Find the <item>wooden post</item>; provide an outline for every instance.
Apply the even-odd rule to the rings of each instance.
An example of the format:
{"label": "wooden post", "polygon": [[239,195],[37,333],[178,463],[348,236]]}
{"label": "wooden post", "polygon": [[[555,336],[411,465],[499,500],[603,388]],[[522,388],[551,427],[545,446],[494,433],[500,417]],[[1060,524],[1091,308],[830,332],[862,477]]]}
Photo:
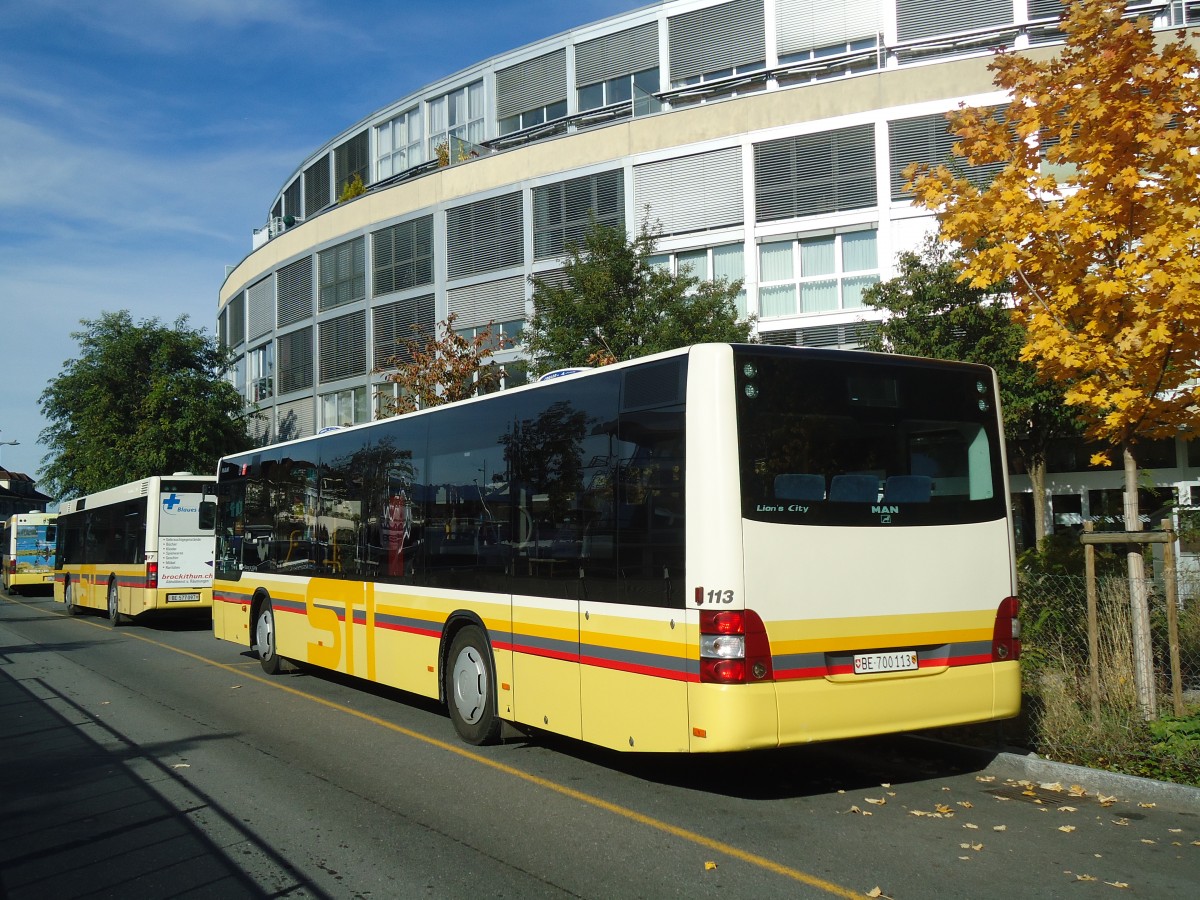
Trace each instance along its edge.
{"label": "wooden post", "polygon": [[[1098,725],[1100,720],[1100,688],[1098,636],[1098,612],[1097,587],[1095,565],[1095,546],[1091,543],[1085,543],[1085,571],[1087,602],[1087,619],[1089,660],[1090,696],[1093,721]],[[1090,534],[1094,529],[1094,521],[1084,521],[1084,532]]]}
{"label": "wooden post", "polygon": [[1182,694],[1178,624],[1178,593],[1174,542],[1175,536],[1170,519],[1163,519],[1161,528],[1171,538],[1164,545],[1164,573],[1171,673],[1173,707],[1175,716],[1182,717],[1184,713]]}

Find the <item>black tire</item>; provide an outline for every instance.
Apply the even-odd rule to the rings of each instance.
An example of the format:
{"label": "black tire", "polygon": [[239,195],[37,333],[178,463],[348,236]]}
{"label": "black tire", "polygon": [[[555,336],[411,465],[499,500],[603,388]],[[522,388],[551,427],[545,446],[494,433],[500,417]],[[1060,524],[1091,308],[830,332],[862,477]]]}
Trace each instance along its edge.
{"label": "black tire", "polygon": [[500,736],[501,722],[496,713],[495,677],[490,648],[483,631],[476,626],[470,625],[461,629],[453,638],[446,661],[444,690],[450,717],[457,732],[464,741],[476,746],[495,743]]}
{"label": "black tire", "polygon": [[115,627],[121,624],[125,621],[125,617],[119,612],[118,591],[116,580],[114,579],[109,582],[107,598],[108,616],[111,625]]}
{"label": "black tire", "polygon": [[257,612],[254,625],[255,647],[262,669],[267,675],[276,675],[283,671],[283,660],[277,653],[275,623],[272,602],[268,599],[263,601]]}
{"label": "black tire", "polygon": [[66,614],[70,616],[77,616],[80,612],[80,607],[73,602],[73,593],[72,584],[68,578],[64,586],[64,602]]}

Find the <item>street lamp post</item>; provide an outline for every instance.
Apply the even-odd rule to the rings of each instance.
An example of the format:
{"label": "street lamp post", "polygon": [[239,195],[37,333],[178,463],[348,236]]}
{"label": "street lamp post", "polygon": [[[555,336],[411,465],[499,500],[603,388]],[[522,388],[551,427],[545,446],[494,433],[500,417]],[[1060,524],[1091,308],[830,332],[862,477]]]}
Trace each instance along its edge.
{"label": "street lamp post", "polygon": [[0,469],[4,468],[3,467],[2,460],[2,446],[17,446],[20,442],[16,440],[10,441],[0,441]]}

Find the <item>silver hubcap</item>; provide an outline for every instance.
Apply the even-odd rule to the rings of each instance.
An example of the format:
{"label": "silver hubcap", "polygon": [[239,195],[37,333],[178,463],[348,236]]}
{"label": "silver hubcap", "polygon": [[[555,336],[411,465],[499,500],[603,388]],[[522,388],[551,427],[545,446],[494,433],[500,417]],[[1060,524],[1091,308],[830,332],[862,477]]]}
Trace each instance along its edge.
{"label": "silver hubcap", "polygon": [[115,585],[111,585],[109,589],[108,601],[110,618],[115,621],[118,615],[118,599],[117,590]]}
{"label": "silver hubcap", "polygon": [[465,647],[459,653],[452,668],[453,698],[456,709],[463,720],[472,725],[478,723],[484,714],[488,688],[486,667],[478,651],[473,647]]}
{"label": "silver hubcap", "polygon": [[256,645],[261,659],[268,659],[274,654],[273,637],[273,614],[271,610],[264,610],[259,617],[256,628]]}

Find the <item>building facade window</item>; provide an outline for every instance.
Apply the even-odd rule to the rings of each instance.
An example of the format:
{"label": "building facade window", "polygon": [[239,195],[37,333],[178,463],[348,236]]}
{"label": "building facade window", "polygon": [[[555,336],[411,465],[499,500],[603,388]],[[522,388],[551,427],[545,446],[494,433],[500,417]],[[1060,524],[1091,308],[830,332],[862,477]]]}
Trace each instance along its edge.
{"label": "building facade window", "polygon": [[368,131],[363,131],[336,148],[334,152],[336,185],[335,183],[335,194],[340,198],[343,192],[357,177],[364,187],[370,183],[369,165],[370,141]]}
{"label": "building facade window", "polygon": [[257,403],[272,397],[274,393],[274,345],[271,341],[250,351],[247,357],[248,363],[248,387],[250,400]]}
{"label": "building facade window", "polygon": [[611,227],[624,226],[624,174],[618,169],[533,188],[532,194],[534,258],[539,260],[561,256],[570,243],[582,247],[588,229],[593,221],[597,224]]}
{"label": "building facade window", "polygon": [[453,139],[473,144],[480,144],[484,138],[485,94],[482,81],[478,81],[428,102],[429,137],[428,144],[429,159],[437,158],[437,147],[451,144]]}
{"label": "building facade window", "polygon": [[650,263],[674,274],[682,274],[686,271],[702,281],[723,279],[730,283],[742,280],[743,286],[734,300],[739,318],[744,320],[748,315],[745,285],[744,245],[739,242],[710,247],[655,255],[650,258]]}
{"label": "building facade window", "polygon": [[381,180],[400,173],[425,161],[422,120],[418,108],[412,108],[376,128],[377,157],[376,161],[377,177]]}
{"label": "building facade window", "polygon": [[319,324],[319,381],[325,383],[365,375],[367,371],[366,332],[366,310],[360,310]]}
{"label": "building facade window", "polygon": [[432,283],[433,279],[433,216],[425,216],[382,229],[372,233],[372,295],[378,296]]}
{"label": "building facade window", "polygon": [[[691,86],[765,68],[765,28],[763,0],[734,0],[732,2],[684,13],[668,19],[670,75],[672,87]],[[712,37],[718,34],[721,40],[717,41]]]}
{"label": "building facade window", "polygon": [[876,230],[865,230],[842,234],[805,237],[791,240],[766,242],[759,245],[759,315],[764,318],[831,312],[862,308],[862,294],[866,287],[879,281]]}
{"label": "building facade window", "polygon": [[320,397],[320,427],[347,426],[371,421],[370,398],[368,388],[361,386],[324,394]]}
{"label": "building facade window", "polygon": [[581,86],[578,90],[578,104],[581,112],[616,104],[630,102],[634,95],[635,87],[646,94],[655,94],[659,89],[659,68],[655,67],[630,74],[617,76],[597,83]]}
{"label": "building facade window", "polygon": [[874,125],[867,124],[769,141],[754,145],[756,212],[759,222],[838,212],[871,207],[877,205]]}
{"label": "building facade window", "polygon": [[277,337],[278,380],[278,394],[284,394],[311,388],[313,384],[313,327],[309,326]]}
{"label": "building facade window", "polygon": [[366,290],[365,257],[365,240],[360,237],[337,245],[322,251],[318,254],[319,288],[318,309],[323,311],[364,299]]}

